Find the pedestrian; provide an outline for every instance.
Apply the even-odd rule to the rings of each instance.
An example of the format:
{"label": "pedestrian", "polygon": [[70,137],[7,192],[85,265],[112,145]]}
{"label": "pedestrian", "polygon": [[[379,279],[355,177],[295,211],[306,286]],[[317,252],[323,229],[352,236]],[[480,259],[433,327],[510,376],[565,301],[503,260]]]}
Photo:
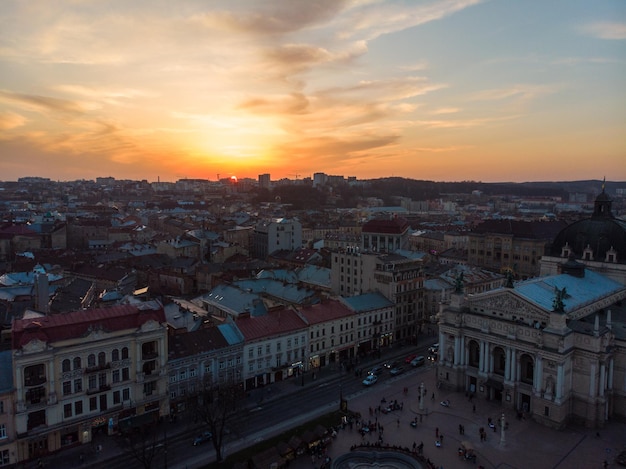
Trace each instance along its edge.
{"label": "pedestrian", "polygon": [[431,399],[434,400],[435,400],[435,394],[433,391]]}
{"label": "pedestrian", "polygon": [[476,414],[476,406],[477,405],[473,404],[473,410],[472,408],[474,414],[475,412]]}
{"label": "pedestrian", "polygon": [[435,431],[436,433],[436,438],[439,438],[439,429],[437,426]]}
{"label": "pedestrian", "polygon": [[458,427],[459,431],[459,434],[462,435],[462,426],[460,423]]}
{"label": "pedestrian", "polygon": [[398,429],[400,425],[400,421],[398,418],[397,420],[397,427]]}
{"label": "pedestrian", "polygon": [[443,439],[444,437],[442,433],[439,437],[439,438],[441,442],[442,443],[443,443]]}

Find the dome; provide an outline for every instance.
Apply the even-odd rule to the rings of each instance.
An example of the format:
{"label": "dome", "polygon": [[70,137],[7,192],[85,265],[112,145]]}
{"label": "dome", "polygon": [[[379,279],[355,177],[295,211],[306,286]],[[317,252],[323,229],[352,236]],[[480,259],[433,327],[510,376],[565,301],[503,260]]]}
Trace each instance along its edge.
{"label": "dome", "polygon": [[611,210],[612,201],[603,189],[594,202],[594,213],[590,218],[578,221],[564,228],[556,237],[552,245],[550,255],[560,257],[572,257],[577,259],[590,260],[601,262],[609,262],[626,263],[626,221],[614,217]]}

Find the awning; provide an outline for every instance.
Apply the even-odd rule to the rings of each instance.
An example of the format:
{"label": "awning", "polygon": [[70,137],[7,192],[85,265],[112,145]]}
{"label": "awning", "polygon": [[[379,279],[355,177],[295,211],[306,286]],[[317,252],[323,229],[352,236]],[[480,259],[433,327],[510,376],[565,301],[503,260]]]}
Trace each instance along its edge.
{"label": "awning", "polygon": [[486,381],[485,385],[494,389],[502,391],[503,389],[503,383],[494,379],[490,378]]}

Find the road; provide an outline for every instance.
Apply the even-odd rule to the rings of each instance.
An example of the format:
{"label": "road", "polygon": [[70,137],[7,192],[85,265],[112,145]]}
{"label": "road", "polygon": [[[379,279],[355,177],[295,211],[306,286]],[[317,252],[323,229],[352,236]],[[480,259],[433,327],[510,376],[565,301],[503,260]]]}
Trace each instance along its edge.
{"label": "road", "polygon": [[[300,389],[286,391],[284,396],[272,396],[277,386],[269,386],[251,397],[255,403],[250,407],[243,420],[233,422],[229,427],[234,430],[226,437],[224,455],[232,454],[244,448],[279,434],[314,418],[339,408],[340,394],[349,399],[389,385],[421,372],[425,372],[429,367],[412,368],[404,363],[404,358],[409,352],[409,348],[398,349],[397,355],[371,364],[368,369],[389,360],[401,361],[406,370],[404,374],[392,377],[387,369],[380,375],[377,383],[370,387],[361,384],[367,370],[359,378],[353,373],[338,373],[321,381],[317,386],[309,384],[300,388],[299,380],[280,383],[283,388],[287,386],[294,386]],[[215,452],[211,443],[193,447],[192,442],[193,438],[200,430],[191,429],[186,432],[167,439],[166,454],[160,454],[153,464],[152,468],[171,467],[199,467],[215,459]],[[127,451],[120,448],[120,454],[98,464],[92,465],[93,468],[124,469],[139,466],[138,461]],[[418,348],[417,353],[426,354],[427,344]],[[310,380],[312,375],[308,375],[305,379]]]}

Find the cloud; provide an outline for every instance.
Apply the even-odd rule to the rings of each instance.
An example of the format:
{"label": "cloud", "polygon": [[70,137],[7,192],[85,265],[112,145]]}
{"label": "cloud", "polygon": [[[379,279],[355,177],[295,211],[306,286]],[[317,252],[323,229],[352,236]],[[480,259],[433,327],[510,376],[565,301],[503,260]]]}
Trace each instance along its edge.
{"label": "cloud", "polygon": [[438,115],[443,114],[449,114],[461,112],[459,108],[440,108],[433,111],[432,110],[432,114]]}
{"label": "cloud", "polygon": [[595,22],[582,26],[583,33],[600,39],[611,40],[622,40],[626,39],[626,23],[614,22]]}
{"label": "cloud", "polygon": [[512,99],[523,100],[529,100],[552,93],[556,91],[556,85],[550,85],[516,84],[503,88],[497,88],[480,91],[471,96],[469,100],[482,101],[488,101]]}
{"label": "cloud", "polygon": [[17,128],[22,126],[28,121],[25,117],[19,114],[9,111],[2,111],[0,114],[0,130],[9,130]]}
{"label": "cloud", "polygon": [[27,110],[43,112],[58,112],[74,114],[79,114],[85,111],[86,106],[78,102],[62,99],[45,96],[17,93],[5,90],[0,90],[0,102],[12,104]]}

